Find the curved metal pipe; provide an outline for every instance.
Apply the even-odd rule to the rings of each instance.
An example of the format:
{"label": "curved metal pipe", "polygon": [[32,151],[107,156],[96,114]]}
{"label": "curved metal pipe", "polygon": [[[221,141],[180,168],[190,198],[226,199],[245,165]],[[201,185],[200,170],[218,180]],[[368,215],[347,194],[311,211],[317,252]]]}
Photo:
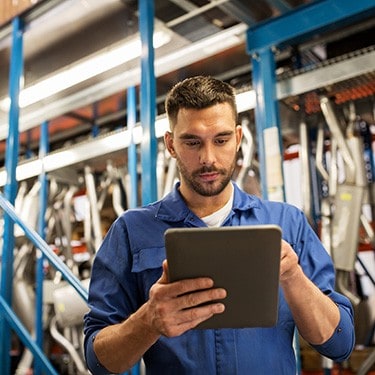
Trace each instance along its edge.
{"label": "curved metal pipe", "polygon": [[334,138],[336,139],[343,158],[347,167],[347,172],[346,181],[349,183],[355,183],[355,164],[348,146],[346,142],[342,131],[338,121],[335,114],[331,101],[327,97],[323,96],[320,100],[320,105],[325,118],[328,125],[332,133]]}
{"label": "curved metal pipe", "polygon": [[22,357],[19,363],[15,372],[15,375],[24,375],[30,373],[30,369],[32,368],[33,360],[34,362],[34,357],[30,350],[26,349],[25,349],[23,353]]}
{"label": "curved metal pipe", "polygon": [[89,199],[91,210],[90,208],[92,218],[92,222],[94,237],[94,245],[95,251],[97,251],[102,241],[102,233],[100,221],[100,217],[99,210],[97,204],[97,198],[94,177],[90,167],[86,166],[84,170],[85,172],[85,178],[87,193]]}
{"label": "curved metal pipe", "polygon": [[114,210],[117,216],[120,216],[124,211],[125,210],[121,203],[122,194],[121,189],[121,185],[120,187],[121,182],[119,179],[116,184],[115,182],[113,186],[112,197],[112,202]]}
{"label": "curved metal pipe", "polygon": [[302,121],[299,126],[300,140],[300,157],[301,161],[302,183],[302,191],[303,205],[303,209],[310,222],[312,222],[312,207],[311,202],[312,198],[311,193],[311,172],[309,154],[309,139],[307,125],[305,121]]}
{"label": "curved metal pipe", "polygon": [[337,291],[340,292],[346,296],[351,302],[353,306],[357,306],[360,302],[360,298],[350,291],[347,287],[348,272],[346,271],[341,270],[337,270],[336,282],[337,286]]}
{"label": "curved metal pipe", "polygon": [[329,175],[329,179],[328,183],[329,189],[329,195],[333,200],[336,195],[338,186],[339,171],[338,164],[338,155],[337,148],[338,150],[337,141],[334,137],[333,139],[332,137],[331,142],[330,164],[329,167],[330,172]]}
{"label": "curved metal pipe", "polygon": [[244,179],[249,168],[253,157],[254,147],[254,143],[253,138],[248,126],[249,122],[247,118],[244,118],[241,123],[243,135],[242,146],[241,144],[243,155],[243,160],[242,165],[237,177],[236,182],[240,188],[243,188],[244,183]]}
{"label": "curved metal pipe", "polygon": [[78,373],[79,374],[88,374],[88,372],[84,363],[74,346],[58,331],[56,317],[51,318],[50,327],[50,332],[52,337],[67,350],[72,359],[77,367]]}
{"label": "curved metal pipe", "polygon": [[15,257],[13,286],[14,290],[13,295],[13,308],[17,315],[30,333],[34,330],[35,315],[35,294],[33,290],[33,285],[27,281],[27,278],[25,274],[27,265],[32,256],[32,248],[31,244],[24,244],[18,251]]}
{"label": "curved metal pipe", "polygon": [[316,145],[316,166],[322,178],[327,182],[328,182],[329,178],[329,176],[323,164],[324,146],[324,128],[322,123],[320,123],[318,129]]}

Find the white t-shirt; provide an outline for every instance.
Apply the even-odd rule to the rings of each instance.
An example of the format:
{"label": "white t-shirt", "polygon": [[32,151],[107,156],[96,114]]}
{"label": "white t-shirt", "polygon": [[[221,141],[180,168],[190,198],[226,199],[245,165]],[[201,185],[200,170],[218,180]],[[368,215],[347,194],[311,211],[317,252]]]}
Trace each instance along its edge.
{"label": "white t-shirt", "polygon": [[220,227],[221,225],[225,220],[231,211],[233,203],[234,195],[234,189],[232,184],[231,183],[232,188],[232,192],[230,197],[227,203],[221,208],[215,212],[207,216],[201,218],[206,224],[209,227]]}

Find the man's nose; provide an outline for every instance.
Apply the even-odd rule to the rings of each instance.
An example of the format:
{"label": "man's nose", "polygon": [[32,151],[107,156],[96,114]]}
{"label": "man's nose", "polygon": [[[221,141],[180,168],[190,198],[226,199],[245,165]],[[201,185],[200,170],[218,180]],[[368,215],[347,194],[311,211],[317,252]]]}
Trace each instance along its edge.
{"label": "man's nose", "polygon": [[210,165],[214,164],[215,160],[215,156],[214,147],[211,145],[205,145],[205,146],[201,148],[199,157],[200,159],[200,163],[204,165]]}

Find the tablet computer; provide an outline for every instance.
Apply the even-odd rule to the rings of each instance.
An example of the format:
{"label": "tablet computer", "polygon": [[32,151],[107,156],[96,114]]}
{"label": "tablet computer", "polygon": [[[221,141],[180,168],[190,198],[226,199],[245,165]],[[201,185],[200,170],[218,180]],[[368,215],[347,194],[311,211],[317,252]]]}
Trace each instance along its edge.
{"label": "tablet computer", "polygon": [[271,327],[276,324],[278,315],[278,299],[279,273],[281,249],[281,228],[276,225],[257,225],[255,226],[240,226],[213,228],[170,228],[165,233],[165,242],[170,282],[184,279],[200,277],[209,277],[213,279],[215,287],[224,287],[227,292],[227,297],[221,301],[225,304],[225,311],[199,324],[196,328],[206,329],[229,328],[262,327]]}

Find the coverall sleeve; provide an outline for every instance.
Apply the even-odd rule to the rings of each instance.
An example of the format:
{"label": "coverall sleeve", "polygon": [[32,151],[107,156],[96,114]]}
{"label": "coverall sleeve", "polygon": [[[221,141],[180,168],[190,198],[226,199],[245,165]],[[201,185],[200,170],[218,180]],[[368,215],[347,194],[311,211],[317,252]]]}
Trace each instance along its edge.
{"label": "coverall sleeve", "polygon": [[100,375],[109,373],[105,368],[101,366],[97,358],[93,349],[93,342],[96,336],[101,329],[109,325],[120,323],[125,319],[137,308],[138,302],[135,296],[134,288],[125,287],[131,285],[137,285],[131,272],[131,263],[127,232],[124,222],[118,219],[111,227],[96,255],[93,265],[91,279],[89,289],[89,302],[90,311],[84,316],[84,347],[86,360],[88,367],[92,373]]}
{"label": "coverall sleeve", "polygon": [[355,343],[353,308],[349,299],[335,290],[335,269],[331,258],[318,237],[308,222],[304,214],[300,212],[302,222],[298,239],[294,245],[299,258],[299,262],[305,273],[315,285],[317,285],[323,293],[330,297],[338,306],[340,313],[340,321],[334,333],[328,341],[321,345],[313,345],[314,348],[321,354],[335,361],[339,362],[348,358],[352,351]]}

